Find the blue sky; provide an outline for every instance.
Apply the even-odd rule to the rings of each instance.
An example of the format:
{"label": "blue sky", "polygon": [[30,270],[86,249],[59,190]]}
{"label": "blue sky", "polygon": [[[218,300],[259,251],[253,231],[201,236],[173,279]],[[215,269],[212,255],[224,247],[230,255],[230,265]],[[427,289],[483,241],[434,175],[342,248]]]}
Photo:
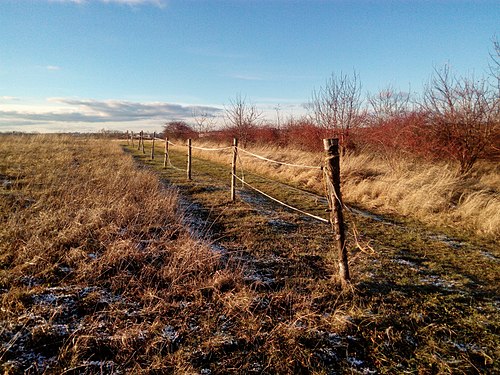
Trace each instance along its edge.
{"label": "blue sky", "polygon": [[163,122],[180,119],[190,120],[195,111],[220,115],[225,104],[239,94],[262,109],[271,121],[275,121],[275,107],[279,106],[281,116],[304,114],[303,106],[332,73],[357,71],[365,94],[378,92],[390,85],[398,89],[419,93],[435,68],[448,63],[457,74],[487,74],[493,36],[500,34],[500,1],[450,1],[316,0],[247,0],[205,1],[173,0],[0,0],[0,131],[92,131],[102,129],[160,130]]}

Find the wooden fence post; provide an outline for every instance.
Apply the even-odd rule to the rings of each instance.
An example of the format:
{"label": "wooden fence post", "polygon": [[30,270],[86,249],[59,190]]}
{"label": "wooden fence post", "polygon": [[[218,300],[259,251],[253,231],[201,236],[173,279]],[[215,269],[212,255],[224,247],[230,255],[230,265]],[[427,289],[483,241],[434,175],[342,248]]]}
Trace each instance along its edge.
{"label": "wooden fence post", "polygon": [[192,140],[190,139],[188,139],[188,150],[187,169],[187,179],[190,180],[191,180],[191,172],[192,154]]}
{"label": "wooden fence post", "polygon": [[233,142],[233,153],[232,157],[231,174],[231,201],[235,202],[236,192],[236,171],[238,143],[238,139],[234,137]]}
{"label": "wooden fence post", "polygon": [[127,145],[131,144],[129,142],[129,137],[130,139],[129,135],[129,131],[127,129],[126,133]]}
{"label": "wooden fence post", "polygon": [[154,131],[153,136],[152,143],[151,156],[151,160],[154,160],[155,142],[156,134]]}
{"label": "wooden fence post", "polygon": [[342,209],[342,201],[340,187],[340,173],[339,150],[338,139],[323,139],[324,149],[326,153],[325,157],[324,174],[325,184],[330,213],[330,221],[335,237],[335,247],[338,253],[339,271],[339,275],[343,286],[347,285],[350,279],[348,264],[348,260],[345,236],[345,228]]}
{"label": "wooden fence post", "polygon": [[165,139],[165,153],[163,167],[165,168],[167,167],[168,157],[168,136],[166,136]]}
{"label": "wooden fence post", "polygon": [[139,139],[138,150],[140,150],[142,139],[143,141],[143,131],[141,130],[139,134]]}
{"label": "wooden fence post", "polygon": [[144,155],[145,153],[145,148],[144,139],[144,135],[142,131],[141,132],[142,147],[142,151]]}
{"label": "wooden fence post", "polygon": [[131,145],[134,146],[134,133],[135,132],[131,131],[131,137],[130,135],[131,139]]}

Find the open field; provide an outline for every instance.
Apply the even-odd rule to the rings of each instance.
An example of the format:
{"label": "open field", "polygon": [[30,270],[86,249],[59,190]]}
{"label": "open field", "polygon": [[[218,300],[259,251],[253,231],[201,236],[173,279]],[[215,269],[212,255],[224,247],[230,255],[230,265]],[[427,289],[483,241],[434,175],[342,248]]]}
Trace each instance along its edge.
{"label": "open field", "polygon": [[[242,188],[235,203],[229,203],[229,159],[208,161],[195,154],[192,181],[186,181],[184,170],[164,169],[160,147],[154,161],[134,147],[108,141],[64,136],[3,137],[0,144],[1,192],[0,269],[0,362],[5,373],[102,373],[257,374],[418,373],[422,374],[461,373],[500,373],[500,339],[500,254],[495,233],[472,225],[463,233],[451,226],[454,237],[411,220],[347,213],[350,264],[353,282],[350,290],[342,290],[336,278],[336,265],[330,250],[331,231],[329,226],[284,209]],[[272,175],[255,164],[245,172],[245,180],[319,215],[325,215],[321,201],[258,176],[258,172],[320,193],[317,175],[294,175],[276,168]],[[356,176],[353,158],[344,165],[344,196],[349,199],[347,176]],[[184,151],[171,151],[172,165],[185,166]],[[301,159],[297,155],[293,163],[321,163],[320,159]],[[499,182],[490,176],[480,182],[486,185]],[[431,223],[452,223],[437,216]],[[382,197],[374,206],[384,209]],[[482,238],[470,235],[474,232],[487,234]]]}
{"label": "open field", "polygon": [[[380,154],[372,152],[348,153],[341,161],[341,172],[343,197],[347,202],[368,210],[374,210],[381,213],[417,220],[423,223],[452,229],[461,234],[476,234],[482,237],[500,240],[500,165],[496,162],[480,161],[468,175],[462,177],[458,172],[458,165],[444,162],[431,162],[414,158],[407,155],[388,152]],[[277,168],[274,164],[258,161],[244,153],[239,153],[239,168],[281,180],[313,191],[318,194],[325,194],[320,173],[312,170],[283,167]],[[252,152],[283,162],[310,165],[321,165],[323,154],[269,146],[251,148]],[[231,150],[217,153],[193,150],[195,156],[227,164]],[[207,147],[220,146],[199,141],[195,144]],[[171,150],[183,152],[180,147]]]}

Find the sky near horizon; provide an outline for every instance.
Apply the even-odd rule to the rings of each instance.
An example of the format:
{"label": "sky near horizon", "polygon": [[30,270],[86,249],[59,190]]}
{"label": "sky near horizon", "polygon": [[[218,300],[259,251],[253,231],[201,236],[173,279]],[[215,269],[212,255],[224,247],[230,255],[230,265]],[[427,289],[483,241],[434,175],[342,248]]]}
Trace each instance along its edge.
{"label": "sky near horizon", "polygon": [[492,40],[500,35],[500,1],[430,0],[246,0],[0,0],[0,131],[53,132],[112,130],[160,130],[165,122],[173,120],[192,121],[192,114],[200,111],[221,117],[225,105],[239,95],[260,108],[271,122],[276,120],[277,107],[281,117],[305,114],[304,104],[309,101],[313,90],[319,88],[333,74],[358,72],[364,94],[374,94],[390,85],[394,88],[419,94],[435,68],[448,64],[457,75],[487,75],[493,45]]}

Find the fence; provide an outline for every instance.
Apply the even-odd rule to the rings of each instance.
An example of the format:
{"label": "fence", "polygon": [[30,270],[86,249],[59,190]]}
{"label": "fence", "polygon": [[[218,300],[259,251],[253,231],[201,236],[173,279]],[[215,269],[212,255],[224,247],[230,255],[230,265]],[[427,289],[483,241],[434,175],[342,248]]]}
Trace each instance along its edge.
{"label": "fence", "polygon": [[[131,142],[134,147],[134,139],[138,139],[137,149],[146,155],[144,139],[151,140],[151,160],[155,159],[155,141],[164,141],[164,154],[163,167],[183,171],[184,169],[174,165],[171,160],[169,151],[170,147],[185,148],[187,156],[185,172],[188,180],[192,180],[192,149],[210,152],[230,151],[231,156],[230,185],[230,201],[235,201],[237,181],[261,195],[287,208],[324,223],[330,223],[334,234],[334,247],[338,253],[339,273],[340,279],[343,285],[347,284],[350,278],[349,274],[348,261],[345,237],[345,228],[343,216],[343,206],[340,189],[340,175],[338,139],[324,139],[325,160],[322,166],[289,163],[271,159],[240,147],[236,138],[231,146],[211,148],[194,146],[190,138],[185,145],[171,142],[167,137],[163,139],[156,137],[156,133],[146,136],[142,130],[136,137],[132,131],[127,141]],[[261,161],[291,168],[322,170],[328,205],[329,220],[293,206],[259,189],[245,180],[243,166],[239,154],[243,154]],[[315,195],[315,194],[295,188],[294,189],[306,194]],[[237,175],[238,164],[241,172],[241,177]]]}

